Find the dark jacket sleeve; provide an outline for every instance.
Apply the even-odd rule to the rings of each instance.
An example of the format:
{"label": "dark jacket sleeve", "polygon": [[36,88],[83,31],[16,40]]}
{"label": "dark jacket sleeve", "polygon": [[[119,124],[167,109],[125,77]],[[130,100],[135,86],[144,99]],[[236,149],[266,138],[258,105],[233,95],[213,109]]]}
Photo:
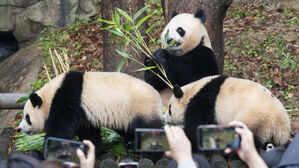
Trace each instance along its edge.
{"label": "dark jacket sleeve", "polygon": [[291,143],[286,150],[282,157],[282,158],[279,163],[275,168],[299,168],[299,130]]}

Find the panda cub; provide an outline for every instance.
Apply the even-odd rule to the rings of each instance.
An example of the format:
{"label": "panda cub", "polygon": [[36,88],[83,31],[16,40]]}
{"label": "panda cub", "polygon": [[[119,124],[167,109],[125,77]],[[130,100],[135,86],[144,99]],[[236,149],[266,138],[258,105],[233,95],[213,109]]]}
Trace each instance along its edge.
{"label": "panda cub", "polygon": [[[174,45],[170,46],[166,49],[159,49],[154,52],[155,61],[147,57],[146,57],[144,62],[146,66],[154,66],[156,61],[164,68],[168,78],[172,84],[177,84],[182,86],[207,76],[215,75],[219,74],[216,58],[213,52],[208,34],[204,24],[206,17],[204,10],[198,9],[195,14],[191,14],[185,13],[177,15],[175,11],[172,18],[163,31],[161,37],[162,46],[165,46],[175,42]],[[169,99],[171,95],[171,91],[167,93],[167,85],[159,78],[150,71],[145,71],[145,81],[151,85],[160,92],[164,104],[165,100]],[[163,76],[157,69],[152,69],[157,73]]]}
{"label": "panda cub", "polygon": [[98,155],[100,151],[101,135],[101,126],[107,127],[115,130],[121,134],[127,142],[134,140],[134,130],[136,127],[141,128],[158,128],[162,126],[161,114],[162,104],[161,99],[158,93],[152,86],[141,80],[122,73],[110,72],[78,72],[73,71],[59,75],[46,84],[46,85],[36,92],[31,94],[29,99],[24,106],[23,118],[19,126],[22,131],[27,134],[46,132],[46,138],[52,136],[62,138],[71,139],[78,134],[80,140],[87,139],[91,140],[95,144]]}
{"label": "panda cub", "polygon": [[215,124],[226,125],[231,121],[236,120],[245,123],[254,134],[258,149],[259,148],[264,148],[267,143],[272,143],[275,145],[282,145],[287,143],[290,135],[290,119],[281,102],[268,90],[260,84],[248,80],[216,75],[217,76],[206,77],[182,87],[174,87],[174,96],[171,97],[168,110],[164,116],[165,122],[176,124],[184,124],[186,134],[190,140],[193,146],[193,150],[196,150],[196,130],[198,125],[209,124]]}

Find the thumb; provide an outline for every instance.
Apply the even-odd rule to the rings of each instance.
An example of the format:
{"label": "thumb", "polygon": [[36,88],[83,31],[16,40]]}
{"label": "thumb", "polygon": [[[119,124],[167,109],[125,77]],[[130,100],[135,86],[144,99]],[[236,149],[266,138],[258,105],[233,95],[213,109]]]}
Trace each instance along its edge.
{"label": "thumb", "polygon": [[172,158],[172,156],[171,151],[166,151],[165,154],[167,157]]}
{"label": "thumb", "polygon": [[86,160],[85,155],[81,149],[77,149],[76,153],[77,153],[78,158],[79,157],[81,164],[83,160],[84,162],[85,158]]}

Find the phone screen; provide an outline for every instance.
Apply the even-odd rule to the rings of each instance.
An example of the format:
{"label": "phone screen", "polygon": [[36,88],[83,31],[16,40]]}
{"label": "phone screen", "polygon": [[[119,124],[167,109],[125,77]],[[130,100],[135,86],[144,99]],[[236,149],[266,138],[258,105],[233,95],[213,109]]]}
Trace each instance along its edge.
{"label": "phone screen", "polygon": [[135,131],[135,142],[136,140],[135,146],[136,144],[135,148],[137,152],[162,152],[166,151],[170,149],[168,144],[167,137],[166,137],[164,129],[147,129],[137,128]]}
{"label": "phone screen", "polygon": [[240,137],[235,131],[235,127],[231,127],[215,125],[203,125],[198,127],[198,148],[201,150],[223,150],[227,148],[238,149],[240,148]]}
{"label": "phone screen", "polygon": [[47,160],[51,160],[55,161],[64,162],[80,163],[80,161],[78,157],[77,156],[76,151],[77,149],[81,149],[86,153],[87,146],[82,143],[82,142],[64,139],[58,138],[50,137],[46,139],[44,152],[44,156]]}

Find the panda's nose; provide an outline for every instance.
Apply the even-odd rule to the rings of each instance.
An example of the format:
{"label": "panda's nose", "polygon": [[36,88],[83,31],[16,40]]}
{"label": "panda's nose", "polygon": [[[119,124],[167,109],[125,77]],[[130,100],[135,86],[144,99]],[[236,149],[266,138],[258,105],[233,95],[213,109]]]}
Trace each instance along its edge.
{"label": "panda's nose", "polygon": [[19,133],[23,130],[20,128],[18,128],[17,131]]}
{"label": "panda's nose", "polygon": [[168,37],[167,44],[171,44],[171,43],[173,40],[173,38],[169,38]]}

